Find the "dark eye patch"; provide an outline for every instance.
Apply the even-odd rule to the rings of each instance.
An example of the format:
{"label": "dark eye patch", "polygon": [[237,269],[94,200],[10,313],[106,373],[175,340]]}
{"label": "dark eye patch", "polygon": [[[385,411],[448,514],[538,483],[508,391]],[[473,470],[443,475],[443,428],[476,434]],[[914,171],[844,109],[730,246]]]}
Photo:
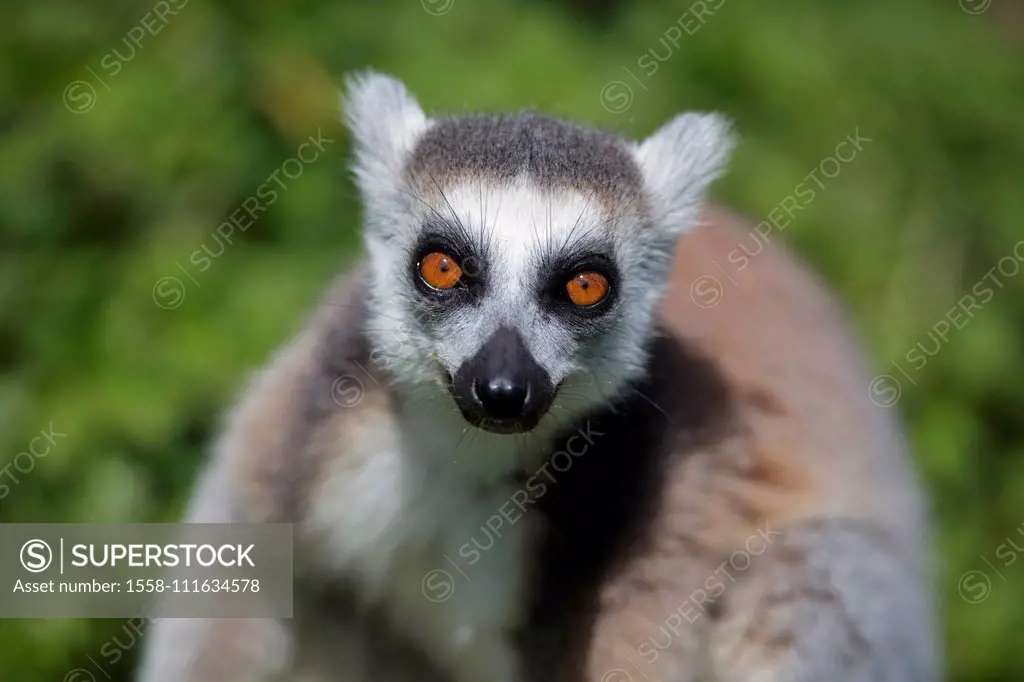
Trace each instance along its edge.
{"label": "dark eye patch", "polygon": [[[409,255],[409,275],[426,303],[433,309],[443,309],[452,305],[469,303],[479,299],[482,294],[486,273],[486,249],[483,244],[474,241],[462,225],[438,218],[433,218],[425,224],[420,236]],[[458,283],[448,289],[438,289],[425,282],[421,274],[421,266],[426,258],[438,253],[447,255],[457,263],[461,273]]]}
{"label": "dark eye patch", "polygon": [[[576,251],[556,254],[542,261],[539,270],[541,276],[538,282],[537,297],[542,307],[549,312],[584,330],[591,329],[599,325],[600,318],[613,309],[618,299],[620,272],[609,250],[596,251]],[[607,293],[597,304],[581,306],[571,300],[567,285],[582,273],[596,273],[607,281]]]}

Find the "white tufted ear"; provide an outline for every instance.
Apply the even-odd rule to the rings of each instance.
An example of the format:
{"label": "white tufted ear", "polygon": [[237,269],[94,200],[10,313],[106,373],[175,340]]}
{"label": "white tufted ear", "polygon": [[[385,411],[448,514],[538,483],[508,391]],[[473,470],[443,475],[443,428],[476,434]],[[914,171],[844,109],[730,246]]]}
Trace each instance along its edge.
{"label": "white tufted ear", "polygon": [[398,176],[406,157],[428,124],[428,120],[417,102],[402,83],[395,78],[371,71],[364,71],[347,77],[341,103],[345,121],[353,135],[355,158],[353,170],[366,202],[372,204],[391,196],[399,180]]}
{"label": "white tufted ear", "polygon": [[648,190],[652,195],[660,229],[666,231],[662,236],[672,238],[678,237],[693,225],[706,192],[711,183],[722,174],[735,143],[729,123],[722,115],[711,113],[687,113],[678,115],[637,146],[636,153]]}

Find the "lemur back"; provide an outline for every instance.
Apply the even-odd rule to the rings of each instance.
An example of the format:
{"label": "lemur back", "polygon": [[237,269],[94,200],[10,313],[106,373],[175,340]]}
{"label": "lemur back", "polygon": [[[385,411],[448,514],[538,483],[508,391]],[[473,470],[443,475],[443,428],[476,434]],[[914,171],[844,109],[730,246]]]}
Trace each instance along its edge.
{"label": "lemur back", "polygon": [[[716,119],[678,119],[635,148],[603,135],[529,117],[467,123],[428,121],[399,83],[379,75],[352,82],[347,111],[357,144],[357,174],[367,210],[367,262],[335,283],[307,325],[252,381],[229,419],[189,509],[189,521],[285,521],[296,527],[296,613],[291,620],[161,620],[153,626],[141,676],[143,682],[291,680],[581,682],[820,680],[937,681],[925,503],[892,413],[870,403],[865,365],[836,303],[785,249],[754,239],[749,222],[721,208],[700,208],[704,190],[724,160],[715,145],[726,145]],[[530,389],[512,401],[525,415],[548,378],[555,387],[529,429],[474,404],[480,381],[461,389],[465,372],[490,372],[497,366],[529,367]],[[467,280],[457,294],[401,284],[407,271],[422,273],[438,252]],[[587,306],[548,300],[546,273],[562,268],[571,297],[583,291]],[[393,228],[402,194],[422,210],[413,228]],[[558,258],[578,243],[589,261]],[[606,286],[608,300],[589,303]]]}

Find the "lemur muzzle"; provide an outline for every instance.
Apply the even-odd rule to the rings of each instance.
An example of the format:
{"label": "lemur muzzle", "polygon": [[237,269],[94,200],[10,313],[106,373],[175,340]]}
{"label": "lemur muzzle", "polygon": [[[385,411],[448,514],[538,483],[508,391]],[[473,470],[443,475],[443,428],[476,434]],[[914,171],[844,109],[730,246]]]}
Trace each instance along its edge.
{"label": "lemur muzzle", "polygon": [[475,355],[463,363],[453,377],[451,388],[456,401],[468,422],[482,428],[501,433],[523,432],[532,429],[546,412],[553,396],[553,387],[549,374],[536,361],[525,345],[518,331],[509,327],[501,327],[487,340]]}

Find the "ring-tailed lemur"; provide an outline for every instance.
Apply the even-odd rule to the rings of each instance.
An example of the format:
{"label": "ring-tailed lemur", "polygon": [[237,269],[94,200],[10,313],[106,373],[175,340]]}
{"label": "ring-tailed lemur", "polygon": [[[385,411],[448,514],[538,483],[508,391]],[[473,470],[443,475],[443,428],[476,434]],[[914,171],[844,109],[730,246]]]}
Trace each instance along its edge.
{"label": "ring-tailed lemur", "polygon": [[766,244],[730,274],[715,265],[747,238],[745,222],[719,209],[701,208],[706,190],[725,165],[732,139],[724,119],[715,114],[681,114],[640,144],[537,114],[427,118],[402,83],[368,72],[350,79],[344,108],[355,142],[355,173],[365,206],[366,263],[338,282],[307,326],[256,378],[229,420],[189,511],[189,521],[282,521],[296,524],[296,617],[286,620],[162,620],[154,626],[143,665],[142,682],[253,682],[259,680],[518,682],[722,681],[921,682],[938,680],[925,503],[893,417],[870,402],[860,354],[832,300],[786,252]]}

